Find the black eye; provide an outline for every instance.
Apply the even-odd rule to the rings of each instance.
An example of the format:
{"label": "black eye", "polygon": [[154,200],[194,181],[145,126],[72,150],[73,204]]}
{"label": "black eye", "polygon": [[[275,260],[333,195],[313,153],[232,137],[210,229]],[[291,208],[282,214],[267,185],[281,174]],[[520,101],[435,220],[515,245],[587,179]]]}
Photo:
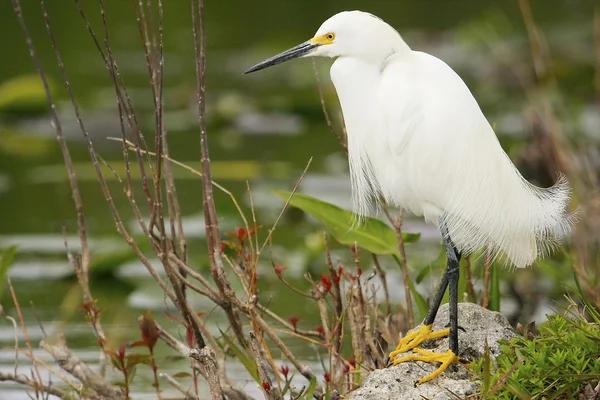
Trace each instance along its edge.
{"label": "black eye", "polygon": [[327,35],[327,37],[329,40],[333,40],[334,39],[334,35],[330,33],[330,34]]}

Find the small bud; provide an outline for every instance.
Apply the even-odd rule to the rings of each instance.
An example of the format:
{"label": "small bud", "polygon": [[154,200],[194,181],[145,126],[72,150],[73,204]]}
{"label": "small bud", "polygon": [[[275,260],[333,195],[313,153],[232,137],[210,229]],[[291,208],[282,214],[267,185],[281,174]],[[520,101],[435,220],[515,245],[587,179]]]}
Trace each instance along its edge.
{"label": "small bud", "polygon": [[271,387],[270,383],[266,381],[264,381],[262,382],[262,386],[263,390],[267,393],[270,393]]}
{"label": "small bud", "polygon": [[289,369],[289,367],[282,365],[279,370],[280,370],[281,374],[285,377],[286,381],[288,379]]}
{"label": "small bud", "polygon": [[299,317],[293,315],[289,317],[289,321],[292,325],[295,332],[297,329],[297,324],[299,320]]}
{"label": "small bud", "polygon": [[320,278],[321,284],[323,288],[325,293],[330,293],[332,287],[332,283],[328,276],[327,278],[324,274],[321,274]]}
{"label": "small bud", "polygon": [[274,266],[276,274],[278,278],[281,278],[283,272],[286,268],[287,267],[276,262]]}

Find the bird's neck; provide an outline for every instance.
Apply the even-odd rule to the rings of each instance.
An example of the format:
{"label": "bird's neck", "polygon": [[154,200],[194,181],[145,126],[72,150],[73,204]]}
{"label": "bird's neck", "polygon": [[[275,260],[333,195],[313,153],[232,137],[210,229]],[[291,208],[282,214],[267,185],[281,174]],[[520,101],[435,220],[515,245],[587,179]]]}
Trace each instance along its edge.
{"label": "bird's neck", "polygon": [[407,56],[413,53],[410,48],[398,33],[395,30],[394,33],[390,35],[387,40],[377,43],[371,48],[372,54],[368,59],[381,70],[386,60],[390,57],[397,54]]}
{"label": "bird's neck", "polygon": [[377,135],[383,131],[379,125],[382,121],[378,104],[378,90],[381,74],[378,66],[361,58],[351,57],[339,57],[331,67],[331,77],[339,98],[347,133],[350,169],[353,194],[354,211],[361,215],[368,214],[371,201],[379,191],[379,185],[375,178],[375,174],[378,164],[376,159],[377,149],[383,142]]}

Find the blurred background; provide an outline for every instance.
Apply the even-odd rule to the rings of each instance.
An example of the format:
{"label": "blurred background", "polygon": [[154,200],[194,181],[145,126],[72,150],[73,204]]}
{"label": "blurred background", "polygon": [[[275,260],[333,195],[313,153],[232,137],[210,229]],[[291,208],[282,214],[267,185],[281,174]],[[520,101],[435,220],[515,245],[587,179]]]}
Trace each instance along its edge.
{"label": "blurred background", "polygon": [[[574,188],[574,205],[581,207],[583,218],[563,252],[532,269],[502,274],[502,310],[514,322],[542,321],[572,282],[574,264],[591,299],[598,303],[600,204],[597,187],[600,160],[600,7],[594,0],[532,0],[528,9],[514,1],[439,0],[403,1],[302,0],[290,1],[231,0],[206,2],[207,64],[207,122],[214,179],[233,192],[245,208],[250,205],[245,187],[248,180],[259,224],[271,226],[283,204],[272,189],[291,189],[310,158],[314,159],[299,191],[349,209],[350,190],[346,156],[324,121],[311,60],[298,60],[245,77],[242,71],[267,57],[309,39],[325,19],[342,10],[359,9],[373,13],[395,27],[413,49],[428,52],[446,61],[468,84],[513,161],[527,179],[541,186],[551,185],[559,171],[566,173]],[[10,2],[0,2],[0,47],[5,55],[0,70],[0,248],[18,245],[18,257],[10,273],[21,304],[35,306],[24,310],[34,344],[43,335],[35,319],[42,321],[48,330],[61,330],[69,323],[69,344],[79,348],[83,359],[95,360],[92,335],[77,307],[81,297],[65,255],[63,228],[71,247],[77,249],[75,212],[64,166],[44,94]],[[94,292],[106,314],[104,320],[111,336],[123,338],[136,336],[136,318],[144,308],[163,310],[163,296],[117,234],[60,77],[37,1],[23,1],[23,15],[49,78],[79,178],[94,260]],[[73,2],[55,1],[47,4],[53,31],[87,126],[98,152],[112,165],[122,169],[122,145],[106,138],[121,136],[115,98],[110,77]],[[172,157],[199,170],[199,156],[191,11],[188,2],[164,2],[164,15],[166,120]],[[154,126],[153,102],[144,55],[132,5],[126,1],[109,0],[105,3],[110,44],[138,116],[149,139]],[[317,277],[323,265],[322,227],[294,209],[287,211],[274,239],[274,257],[289,268],[285,271],[302,286],[305,271]],[[200,179],[183,169],[174,170],[194,266],[206,267]],[[404,230],[423,234],[421,242],[407,247],[409,264],[414,275],[427,266],[440,270],[438,232],[416,219],[407,218]],[[264,295],[273,296],[273,310],[284,316],[299,315],[301,324],[318,324],[316,308],[289,301],[290,293],[269,292],[269,282],[274,280],[268,260],[259,272]],[[340,128],[339,104],[327,73],[332,60],[315,60],[327,106],[335,127]],[[234,230],[242,222],[228,196],[216,191],[217,208],[223,232]],[[103,34],[97,1],[80,1],[99,37]],[[400,273],[393,269],[389,279],[394,302],[404,299]],[[125,197],[116,195],[116,201],[134,234],[136,224]],[[1,368],[12,369],[14,352],[1,350]],[[12,327],[2,323],[0,342],[9,344],[13,339]],[[419,285],[422,293],[430,295],[439,275]],[[336,258],[351,260],[351,253],[344,247],[333,247]],[[0,396],[17,396],[16,388],[0,386]],[[307,360],[315,360],[313,349],[301,350]],[[475,260],[476,285],[480,283],[481,268]],[[8,311],[12,303],[5,292],[1,300]],[[196,308],[211,307],[200,298]],[[117,182],[110,183],[115,193],[120,194]],[[136,387],[142,397],[144,386]]]}

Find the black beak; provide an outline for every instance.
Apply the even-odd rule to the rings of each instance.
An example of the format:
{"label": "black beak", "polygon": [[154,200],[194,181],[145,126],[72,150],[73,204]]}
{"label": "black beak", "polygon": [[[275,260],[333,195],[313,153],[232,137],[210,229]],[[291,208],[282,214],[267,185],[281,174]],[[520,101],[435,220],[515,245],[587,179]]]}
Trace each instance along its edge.
{"label": "black beak", "polygon": [[270,67],[284,62],[292,59],[302,57],[309,54],[313,50],[321,45],[317,43],[312,44],[309,40],[303,43],[283,52],[279,54],[269,58],[259,63],[245,71],[244,74],[247,74]]}

